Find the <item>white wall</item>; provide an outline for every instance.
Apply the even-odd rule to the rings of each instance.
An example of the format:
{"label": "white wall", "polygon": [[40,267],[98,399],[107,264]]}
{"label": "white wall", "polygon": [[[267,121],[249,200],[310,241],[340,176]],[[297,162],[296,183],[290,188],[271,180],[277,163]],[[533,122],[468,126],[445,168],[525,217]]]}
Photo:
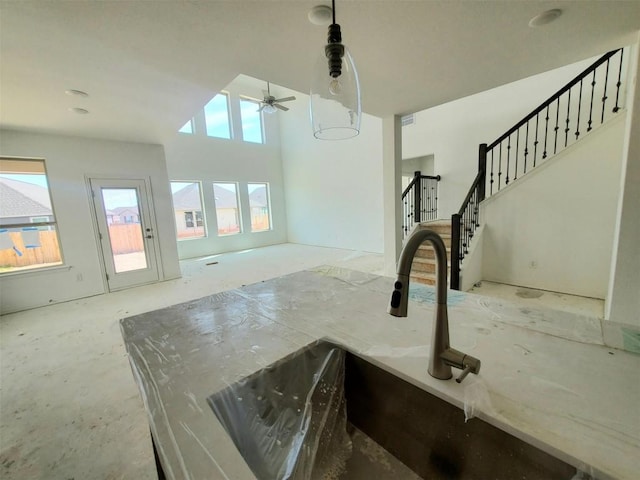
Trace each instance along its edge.
{"label": "white wall", "polygon": [[355,138],[338,141],[325,141],[314,139],[309,120],[308,96],[295,92],[298,100],[289,104],[291,110],[280,116],[281,144],[287,206],[288,238],[289,242],[382,253],[384,248],[383,225],[382,120],[363,113],[360,135]]}
{"label": "white wall", "polygon": [[458,210],[478,170],[478,144],[483,143],[491,143],[570,80],[592,63],[593,59],[584,61],[441,105],[415,114],[415,123],[402,128],[403,142],[402,146],[403,158],[411,158],[433,154],[435,159],[434,175],[441,175],[442,179],[439,185],[439,218],[448,218]]}
{"label": "white wall", "polygon": [[640,327],[640,93],[637,89],[640,72],[640,42],[636,46],[632,71],[634,72],[633,81],[635,88],[630,90],[629,113],[623,148],[624,153],[623,172],[620,185],[622,192],[617,217],[619,228],[616,238],[612,266],[610,293],[606,306],[608,320]]}
{"label": "white wall", "polygon": [[483,279],[503,283],[597,298],[605,298],[608,286],[609,272],[615,229],[626,115],[619,115],[580,140],[576,144],[517,180],[515,184],[486,200],[481,208],[485,226],[483,238]]}
{"label": "white wall", "polygon": [[[204,201],[204,213],[208,234],[206,238],[181,240],[177,243],[180,259],[282,243],[287,241],[287,227],[282,166],[280,155],[280,138],[278,120],[286,112],[278,112],[272,115],[264,115],[266,144],[245,143],[240,137],[229,140],[199,135],[179,134],[165,145],[168,172],[171,181],[201,181]],[[239,191],[244,192],[241,196],[241,213],[244,230],[241,234],[219,237],[217,233],[216,216],[213,198],[213,182],[220,181],[239,182]],[[245,184],[254,182],[269,182],[272,218],[272,230],[254,233],[250,231],[250,211]],[[231,113],[236,133],[241,131],[238,95],[242,94],[263,98],[260,89],[248,85],[231,83],[226,89],[230,94]]]}
{"label": "white wall", "polygon": [[0,155],[45,158],[53,205],[57,221],[61,246],[65,266],[44,271],[13,274],[0,277],[0,313],[6,313],[98,294],[105,293],[105,286],[93,224],[92,209],[85,177],[120,178],[150,178],[160,253],[160,279],[178,278],[180,274],[175,239],[171,200],[163,147],[155,145],[109,141],[2,130],[0,134]]}

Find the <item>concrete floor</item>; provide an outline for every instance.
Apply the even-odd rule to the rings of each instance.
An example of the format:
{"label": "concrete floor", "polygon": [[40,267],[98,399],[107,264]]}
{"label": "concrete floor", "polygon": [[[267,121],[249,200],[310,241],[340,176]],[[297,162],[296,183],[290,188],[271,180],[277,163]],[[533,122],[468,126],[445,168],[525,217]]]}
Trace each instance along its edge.
{"label": "concrete floor", "polygon": [[[379,274],[384,270],[382,255],[327,248],[286,244],[181,262],[183,278],[4,316],[0,320],[0,477],[6,480],[44,479],[77,480],[105,479],[109,480],[124,479],[146,480],[156,478],[147,420],[130,368],[119,330],[118,319],[319,265],[328,264]],[[511,300],[524,300],[517,290],[509,287],[501,291]],[[500,286],[488,289],[485,282],[477,293],[499,296]],[[547,292],[537,297],[537,305],[555,297]]]}
{"label": "concrete floor", "polygon": [[604,319],[604,300],[565,294],[523,287],[508,285],[486,281],[483,280],[479,285],[473,287],[469,292],[481,295],[503,299],[533,307],[540,306],[569,312],[594,318]]}

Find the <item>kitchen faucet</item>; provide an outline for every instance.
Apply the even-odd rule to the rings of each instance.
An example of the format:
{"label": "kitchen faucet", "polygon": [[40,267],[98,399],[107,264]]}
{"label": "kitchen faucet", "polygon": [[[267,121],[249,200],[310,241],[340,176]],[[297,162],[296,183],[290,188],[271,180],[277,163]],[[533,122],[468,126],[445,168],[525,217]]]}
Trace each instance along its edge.
{"label": "kitchen faucet", "polygon": [[446,248],[442,239],[437,233],[431,230],[417,228],[408,238],[403,248],[398,262],[397,275],[388,312],[392,315],[406,318],[408,309],[408,300],[411,265],[419,246],[427,240],[432,244],[435,251],[437,271],[436,280],[436,292],[437,302],[435,308],[435,317],[432,332],[432,339],[428,371],[430,375],[438,379],[446,380],[452,377],[451,367],[455,367],[463,371],[455,381],[459,383],[470,373],[478,374],[481,364],[480,360],[456,350],[450,347],[449,336],[447,306],[447,265]]}

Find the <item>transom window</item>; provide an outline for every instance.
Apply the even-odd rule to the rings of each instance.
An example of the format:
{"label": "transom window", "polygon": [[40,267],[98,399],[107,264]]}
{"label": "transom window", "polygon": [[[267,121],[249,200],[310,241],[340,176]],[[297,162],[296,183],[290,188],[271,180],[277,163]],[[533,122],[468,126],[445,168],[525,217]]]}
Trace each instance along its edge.
{"label": "transom window", "polygon": [[240,98],[241,117],[243,140],[247,142],[258,143],[264,143],[262,112],[259,111],[260,105],[259,103],[248,99]]}
{"label": "transom window", "polygon": [[207,136],[229,139],[231,138],[231,134],[228,95],[224,92],[216,95],[206,104],[204,108],[206,132]]}

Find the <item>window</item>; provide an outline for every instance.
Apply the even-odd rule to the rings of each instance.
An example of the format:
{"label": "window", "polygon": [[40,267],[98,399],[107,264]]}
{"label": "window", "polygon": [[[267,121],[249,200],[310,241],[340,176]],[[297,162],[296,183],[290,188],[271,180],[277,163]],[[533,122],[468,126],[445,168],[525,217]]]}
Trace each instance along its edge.
{"label": "window", "polygon": [[214,198],[216,209],[216,214],[218,226],[218,236],[237,234],[241,232],[240,214],[236,183],[214,183]]}
{"label": "window", "polygon": [[269,187],[267,183],[248,183],[248,191],[251,210],[251,231],[255,232],[271,230],[269,196]]}
{"label": "window", "polygon": [[228,96],[226,93],[219,93],[204,106],[206,132],[207,136],[229,139],[231,138],[230,119],[229,115]]}
{"label": "window", "polygon": [[186,123],[185,124],[179,131],[181,133],[189,134],[193,134],[194,133],[193,128],[193,118]]}
{"label": "window", "polygon": [[250,100],[241,98],[240,101],[242,126],[243,140],[247,142],[258,143],[264,143],[263,135],[262,116],[262,112],[258,111],[260,107],[260,103]]}
{"label": "window", "polygon": [[30,160],[6,158],[0,158],[0,274],[63,264],[56,223],[49,191],[44,160]]}
{"label": "window", "polygon": [[171,186],[173,201],[177,235],[178,240],[206,237],[206,231],[203,219],[203,209],[201,191],[201,187],[199,182],[171,182]]}
{"label": "window", "polygon": [[190,228],[194,227],[194,223],[193,212],[184,212],[185,217],[185,221],[186,227]]}

